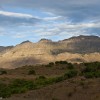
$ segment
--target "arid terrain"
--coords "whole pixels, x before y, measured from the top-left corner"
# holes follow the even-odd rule
[[[0,0],[0,100],[100,100],[100,0]]]
[[[74,37],[67,39],[56,42],[51,41],[51,40],[46,39],[42,39],[38,42],[37,43],[33,43],[29,41],[25,41],[20,44],[16,45],[16,46],[3,49],[3,50],[0,54],[0,67],[3,68],[15,68],[20,67],[26,65],[44,64],[51,62],[59,61],[61,60],[65,60],[74,63],[89,62],[100,61],[100,37],[94,36],[77,36],[79,37]]]
[[[11,46],[5,47],[1,46],[0,49],[0,99],[5,100],[100,100],[100,47],[100,37],[94,36],[77,36],[79,37],[74,37],[56,42],[46,39],[41,39],[39,42],[35,43],[29,41],[25,41],[15,46]]]
[[[58,83],[53,85],[48,86],[41,89],[36,90],[27,92],[27,93],[13,95],[11,98],[3,99],[4,100],[100,100],[100,79],[96,79],[90,80],[92,79],[84,81],[85,86],[82,86],[81,84],[81,80],[78,79],[80,78],[77,79],[67,80],[63,82]]]
[[[6,71],[7,72],[1,75],[0,76],[0,85],[1,83],[5,84],[9,84],[9,88],[3,89],[1,86],[0,95],[1,96],[8,97],[3,99],[4,100],[100,100],[100,64],[99,62],[80,64],[76,64],[66,63],[64,60],[63,64],[60,60],[60,62],[55,62],[55,64],[51,63],[50,63],[47,65],[41,65],[29,66],[25,66],[15,69],[5,69],[7,70],[2,69],[2,71]],[[30,86],[35,83],[33,83],[30,85],[29,85],[32,81],[35,82],[36,82],[36,85]],[[11,87],[11,91],[9,90],[10,86]],[[27,87],[25,86],[29,86],[30,88]],[[12,95],[8,94],[11,92],[11,94]],[[89,66],[89,70],[87,69]],[[77,70],[77,75],[76,73]],[[31,70],[31,74],[30,72]]]

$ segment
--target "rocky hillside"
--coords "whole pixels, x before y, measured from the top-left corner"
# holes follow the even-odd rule
[[[69,39],[61,41],[62,44],[63,42],[63,44],[68,46],[65,46],[69,48],[66,48],[66,51],[74,53],[87,53],[100,52],[100,37],[94,36],[81,36],[83,35],[77,37],[73,37]]]
[[[66,60],[72,62],[87,62],[96,61],[100,61],[100,37],[94,36],[77,36],[79,37],[74,37],[64,40],[56,42],[51,41],[51,40],[46,39],[42,39],[38,42],[37,43],[33,43],[29,41],[25,41],[20,44],[17,45],[3,54],[1,55],[0,60],[0,67],[7,68],[12,68],[19,67],[25,65],[47,63],[53,61],[62,60]]]
[[[13,48],[13,46],[9,46],[5,47],[4,46],[0,46],[0,53],[7,52],[5,51],[9,50]]]

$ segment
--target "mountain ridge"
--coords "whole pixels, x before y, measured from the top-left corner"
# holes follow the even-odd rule
[[[7,51],[8,50],[12,49],[14,46],[0,46],[0,53],[3,53]]]
[[[25,65],[42,64],[50,62],[52,62],[60,60],[66,60],[73,63],[90,62],[96,61],[100,61],[100,37],[94,36],[77,36],[79,37],[74,37],[60,41],[56,42],[53,41],[48,39],[41,39],[39,42],[35,43],[29,41],[25,41],[17,45],[11,49],[10,49],[6,52],[2,54],[1,53],[0,60],[0,64],[2,68],[13,68],[20,67]]]

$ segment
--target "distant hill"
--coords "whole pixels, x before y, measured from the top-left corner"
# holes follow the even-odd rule
[[[0,46],[0,53],[3,52],[4,52],[13,48],[13,46],[9,46],[5,47],[4,46]]]
[[[2,54],[0,58],[0,63],[1,67],[8,68],[12,68],[19,67],[24,65],[39,64],[47,63],[53,61],[62,60],[66,60],[72,62],[87,62],[96,61],[100,61],[100,37],[94,36],[82,36],[81,34],[81,36],[69,38],[69,39],[62,40],[57,42],[53,42],[52,40],[45,39],[41,39],[39,42],[35,43],[33,43],[29,41],[25,41],[8,50],[8,51]]]
[[[73,37],[71,38],[66,40],[60,41],[61,44],[66,45],[65,50],[65,51],[73,53],[87,53],[100,52],[100,37],[96,36],[81,36],[83,35],[77,37]]]

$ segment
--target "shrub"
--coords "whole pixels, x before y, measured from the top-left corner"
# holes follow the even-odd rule
[[[53,64],[55,63],[51,62],[48,64],[44,66],[49,67],[53,67],[55,65]]]
[[[56,61],[55,63],[56,65],[61,64],[68,64],[68,62],[66,61]]]
[[[71,78],[77,76],[78,72],[77,70],[71,70],[67,71],[64,75],[65,78]]]
[[[68,65],[68,69],[74,69],[74,66],[70,63],[66,64]]]
[[[46,79],[46,77],[44,76],[39,76],[38,80],[39,79]]]
[[[97,71],[94,73],[96,78],[100,77],[100,71]]]
[[[6,97],[10,97],[11,96],[11,92],[8,86],[2,83],[0,83],[0,97],[5,98]]]
[[[49,65],[53,66],[55,64],[52,62],[50,62]]]
[[[83,75],[87,78],[94,78],[95,76],[94,77],[94,72],[88,72]]]
[[[10,87],[11,94],[22,93],[23,93],[29,90],[32,90],[34,87],[33,81],[21,79],[15,79],[15,81],[14,79],[10,85],[9,83],[9,89]]]
[[[70,70],[64,75],[63,75],[56,77],[51,78],[47,78],[44,76],[40,76],[33,81],[21,79],[16,79],[11,81],[11,83],[7,85],[3,84],[0,84],[0,97],[6,98],[7,97],[11,96],[12,94],[23,93],[29,90],[32,90],[40,88],[46,86],[50,84],[54,84],[55,83],[60,82],[68,78],[69,78],[73,77],[77,75],[77,71],[75,70]]]
[[[55,79],[55,83],[60,82],[64,80],[64,77],[62,76],[57,77]]]
[[[19,93],[23,93],[29,90],[32,90],[34,86],[33,82],[28,80],[29,81],[18,79],[14,80],[11,82],[12,83],[7,85],[3,83],[0,83],[0,97],[6,98],[12,95],[13,94]]]
[[[31,69],[33,70],[29,70],[28,75],[35,75],[36,74],[35,70]]]
[[[87,78],[92,78],[96,77],[94,78],[100,77],[100,63],[98,62],[94,62],[90,63],[86,63],[84,64],[85,66],[85,68],[82,72],[83,75]]]
[[[0,70],[0,75],[7,74],[7,71],[4,70]]]

